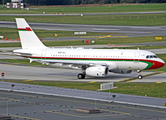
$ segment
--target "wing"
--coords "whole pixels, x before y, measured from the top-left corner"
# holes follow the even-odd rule
[[[76,69],[80,69],[84,66],[88,67],[95,66],[105,66],[108,64],[104,63],[89,61],[84,61],[86,62],[82,61],[64,61],[66,60],[60,61],[60,62],[55,60],[51,61],[52,60],[47,60],[47,61],[43,59],[42,61],[42,59],[38,60],[34,60],[29,58],[31,63],[33,61],[39,62],[43,64],[49,65],[57,67],[68,68]]]

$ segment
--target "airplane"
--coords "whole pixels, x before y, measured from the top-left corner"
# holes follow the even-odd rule
[[[31,61],[29,62],[35,61],[43,64],[52,65],[56,67],[60,67],[76,69],[80,69],[81,71],[82,72],[77,75],[78,79],[83,79],[87,76],[98,77],[106,77],[108,74],[110,72],[122,74],[129,74],[133,71],[137,71],[138,75],[138,79],[142,79],[144,77],[140,74],[142,70],[147,70],[156,69],[164,66],[166,64],[165,63],[162,59],[158,58],[155,54],[149,51],[145,50],[135,49],[136,50],[130,49],[94,49],[72,48],[74,47],[68,48],[55,48],[47,47],[43,44],[29,25],[24,18],[16,18],[16,21],[19,34],[21,43],[22,49],[18,49],[13,51],[14,54],[27,58]]]

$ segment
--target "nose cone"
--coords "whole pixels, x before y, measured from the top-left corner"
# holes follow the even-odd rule
[[[152,66],[148,69],[157,69],[162,67],[166,64],[165,63],[162,59],[158,58],[157,61],[153,61],[152,64]]]
[[[157,63],[157,67],[160,68],[164,66],[165,64],[165,62],[164,61],[160,59],[161,60]]]

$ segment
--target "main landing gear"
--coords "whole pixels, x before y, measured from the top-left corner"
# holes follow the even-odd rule
[[[84,79],[85,78],[85,74],[81,73],[80,73],[77,75],[78,79]]]
[[[141,70],[137,70],[137,72],[139,75],[138,74],[138,79],[142,79],[144,77],[140,74],[141,72]]]
[[[84,67],[83,65],[81,69],[82,73],[80,73],[77,75],[78,79],[84,79],[86,75],[85,69],[86,71],[87,66],[84,65]]]

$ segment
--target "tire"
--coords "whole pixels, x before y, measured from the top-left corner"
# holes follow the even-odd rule
[[[84,79],[85,77],[85,75],[81,73],[80,73],[77,75],[78,79]]]
[[[142,79],[143,77],[144,76],[140,75],[139,74],[138,79]]]

